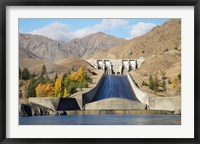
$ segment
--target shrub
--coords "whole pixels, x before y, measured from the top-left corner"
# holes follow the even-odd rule
[[[152,90],[154,90],[155,85],[152,75],[150,75],[149,78],[149,88]]]
[[[181,81],[181,73],[179,73],[178,76],[177,76],[180,81]]]
[[[65,88],[67,88],[67,92],[70,94],[72,94],[76,92],[77,86],[75,82],[70,82],[70,84]]]
[[[148,86],[148,84],[144,81],[142,81],[142,86]]]
[[[79,82],[78,86],[80,89],[84,88],[88,88],[88,84],[87,81],[81,81],[83,82]]]
[[[162,87],[165,91],[166,87],[166,83],[164,79],[162,83]]]
[[[85,75],[84,78],[85,81],[89,83],[92,83],[92,79],[87,75]]]

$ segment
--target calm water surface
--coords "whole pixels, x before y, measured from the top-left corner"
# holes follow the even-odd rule
[[[68,115],[66,116],[42,116],[24,117],[20,117],[19,120],[19,124],[22,125],[180,125],[181,123],[181,116],[179,115]]]

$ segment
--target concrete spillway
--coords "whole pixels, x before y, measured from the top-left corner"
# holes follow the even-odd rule
[[[122,98],[135,101],[139,101],[138,100],[135,95],[130,85],[126,75],[106,75],[101,83],[101,84],[96,94],[96,95],[92,101],[97,101],[109,98]]]

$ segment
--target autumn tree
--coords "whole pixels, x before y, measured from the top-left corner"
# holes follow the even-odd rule
[[[64,92],[63,97],[67,97],[67,90],[68,89],[64,88]]]
[[[77,80],[79,81],[83,81],[84,75],[84,71],[82,66],[81,66],[78,71],[77,74]]]
[[[76,81],[77,79],[77,72],[73,72],[70,76],[70,80],[72,81]]]
[[[61,79],[62,78],[58,77],[55,82],[55,86],[54,93],[56,97],[61,97],[62,95],[62,90],[61,83]]]
[[[172,83],[173,89],[176,90],[178,82],[179,81],[178,78],[174,78],[173,82]]]
[[[38,84],[38,85],[35,90],[36,90],[36,96],[39,97],[49,97],[53,95],[53,91],[54,89],[52,85],[53,84],[47,83],[45,84]]]

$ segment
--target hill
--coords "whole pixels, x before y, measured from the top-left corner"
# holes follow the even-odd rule
[[[144,35],[130,40],[123,44],[106,49],[92,55],[87,58],[90,59],[127,59],[143,57],[145,58],[145,60],[139,69],[130,72],[130,73],[136,82],[142,90],[149,93],[153,96],[180,96],[181,92],[181,33],[181,19],[172,19],[160,26],[155,27],[150,31]],[[156,92],[150,89],[148,85],[149,85],[149,79],[151,75],[156,82],[157,80],[158,89],[160,89]]]
[[[46,57],[47,55],[48,54],[44,51],[47,51],[47,49],[52,50],[54,50],[54,54],[55,58],[54,58],[55,60],[65,58],[66,56],[65,52],[61,49],[63,47],[63,43],[62,42],[58,42],[50,39],[43,36],[27,34],[19,34],[19,59],[32,59],[39,58],[41,59]],[[33,55],[35,56],[32,56]]]
[[[38,35],[24,34],[19,34],[19,59],[42,59],[47,57],[48,55],[47,50],[53,50],[53,54],[54,60],[59,60],[64,59],[72,55],[73,56],[80,57],[86,57],[91,54],[95,53],[103,49],[120,44],[126,41],[126,40],[114,37],[101,32],[99,32],[87,36],[80,39],[74,39],[66,43],[52,40],[43,36]]]
[[[158,26],[154,28],[150,31],[144,35],[127,41],[125,43],[103,50],[88,57],[90,59],[97,59],[102,57],[107,58],[120,59],[135,58],[142,57],[146,58],[153,55],[157,55],[170,50],[178,49],[181,43],[181,20],[179,19],[173,19],[169,21],[160,26]]]
[[[80,39],[74,39],[64,44],[64,50],[69,54],[67,55],[72,55],[80,57],[86,57],[90,55],[100,51],[101,50],[124,43],[126,40],[109,35],[106,34],[101,32],[99,32],[87,36]]]

